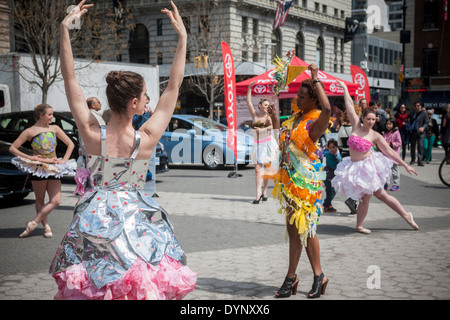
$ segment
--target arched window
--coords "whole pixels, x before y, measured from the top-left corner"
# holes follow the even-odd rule
[[[319,37],[317,41],[316,50],[316,64],[319,69],[323,70],[324,68],[324,42],[322,37]]]
[[[280,58],[282,56],[281,39],[281,34],[279,30],[279,29],[275,30],[274,30],[272,34],[271,41],[272,44],[276,44],[271,48],[272,57],[275,57],[277,54]]]
[[[296,36],[295,51],[295,55],[301,59],[304,60],[304,38],[303,36],[299,31]]]
[[[129,41],[129,59],[131,63],[138,63],[149,64],[149,34],[147,28],[142,24],[136,24],[135,29],[130,32]]]

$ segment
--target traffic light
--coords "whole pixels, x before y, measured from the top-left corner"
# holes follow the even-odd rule
[[[197,56],[196,58],[195,56],[195,62],[196,68],[201,68],[201,56]]]
[[[206,69],[208,66],[208,56],[202,54],[202,55],[195,57],[195,62],[196,68],[202,68],[202,67]]]

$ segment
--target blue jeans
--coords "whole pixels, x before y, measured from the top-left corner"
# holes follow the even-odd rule
[[[336,194],[336,192],[334,188],[333,188],[330,180],[324,180],[325,187],[326,191],[326,197],[323,204],[324,208],[329,208],[327,207],[331,206],[331,202],[334,198]]]

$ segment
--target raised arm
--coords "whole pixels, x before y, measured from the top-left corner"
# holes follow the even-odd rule
[[[417,175],[417,173],[413,168],[406,164],[398,154],[398,153],[393,150],[387,143],[385,139],[379,133],[374,131],[375,139],[374,137],[374,142],[377,146],[382,152],[384,154],[389,157],[389,158],[394,160],[404,166],[406,170],[411,176],[414,172],[414,174]]]
[[[274,103],[271,103],[269,106],[268,111],[272,124],[272,129],[277,130],[281,129],[280,128],[280,124],[277,110]],[[276,99],[278,99],[277,97]]]
[[[76,78],[74,68],[74,63],[72,50],[69,33],[69,27],[82,17],[81,16],[87,12],[87,9],[93,6],[94,4],[84,5],[85,0],[83,0],[69,13],[61,23],[60,28],[60,57],[61,73],[64,80],[65,91],[69,106],[78,128],[83,138],[89,126],[89,121],[90,113],[82,91]]]
[[[348,118],[352,126],[352,130],[356,130],[354,129],[361,125],[360,120],[357,114],[356,113],[353,100],[350,95],[347,87],[345,83],[339,80],[337,80],[337,81],[344,91],[344,95],[345,109],[346,109]]]
[[[252,88],[255,82],[256,81],[252,81],[248,87],[247,95],[246,99],[247,105],[248,110],[253,120],[254,119],[255,119],[256,114],[252,101],[252,93],[251,95]]]
[[[317,119],[310,127],[309,131],[309,135],[312,141],[317,141],[320,137],[326,130],[328,128],[331,112],[331,107],[329,101],[322,84],[320,81],[315,81],[314,85],[318,94],[318,99],[322,109],[320,116]],[[311,77],[313,81],[318,80],[318,67],[314,64],[307,66],[311,73]]]
[[[175,55],[172,64],[169,76],[168,86],[160,97],[154,112],[150,119],[144,123],[140,130],[148,134],[151,138],[152,142],[156,144],[164,132],[173,114],[179,93],[179,90],[182,84],[184,76],[186,54],[187,38],[187,33],[181,17],[175,4],[171,1],[173,12],[167,9],[163,9],[162,12],[167,14],[171,21],[172,27],[178,35],[178,43]]]

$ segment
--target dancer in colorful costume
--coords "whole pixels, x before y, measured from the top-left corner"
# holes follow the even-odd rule
[[[331,108],[322,84],[318,78],[318,68],[313,64],[308,67],[311,72],[311,79],[304,80],[298,92],[297,104],[290,119],[284,122],[280,130],[279,146],[280,152],[280,171],[274,180],[275,186],[273,192],[274,197],[279,200],[281,207],[280,211],[286,215],[286,222],[289,239],[289,265],[287,274],[283,284],[276,294],[277,298],[286,297],[296,293],[298,282],[296,272],[303,246],[305,247],[314,275],[313,287],[306,297],[311,298],[316,298],[325,293],[325,288],[329,280],[324,275],[321,268],[319,243],[316,233],[317,222],[322,211],[322,182],[325,178],[325,173],[322,169],[322,165],[316,153],[318,149],[316,143],[320,137],[326,130],[329,124]],[[272,121],[276,130],[279,126],[279,121],[275,113],[271,112]],[[322,112],[316,108],[319,102]]]
[[[170,121],[184,76],[187,36],[185,28],[176,6],[172,3],[173,11],[165,9],[161,11],[167,14],[178,37],[178,42],[167,87],[160,98],[153,115],[136,132],[132,125],[133,115],[143,113],[146,102],[146,85],[143,77],[137,73],[126,71],[110,71],[106,77],[107,85],[106,92],[112,115],[107,125],[89,110],[75,75],[68,26],[75,19],[79,19],[93,5],[85,5],[83,0],[61,23],[61,69],[65,84],[69,105],[84,142],[87,155],[86,168],[91,171],[90,179],[92,186],[80,199],[75,207],[73,220],[57,251],[49,270],[57,282],[59,290],[54,299],[180,299],[193,290],[196,284],[197,274],[187,267],[184,252],[176,239],[167,214],[143,189],[150,156]]]
[[[36,123],[23,131],[10,147],[10,152],[16,156],[10,161],[21,170],[28,173],[32,184],[36,200],[36,217],[27,223],[25,231],[20,234],[21,238],[29,236],[41,222],[44,227],[44,237],[51,238],[53,234],[48,222],[48,216],[52,210],[59,206],[61,198],[61,178],[65,175],[73,176],[77,167],[75,160],[69,159],[74,148],[74,144],[61,128],[56,125],[52,124],[53,114],[53,108],[47,104],[40,104],[34,108],[34,116]],[[67,145],[67,148],[63,159],[57,158],[56,152],[57,138]],[[27,141],[31,141],[31,145],[33,152],[32,156],[22,152],[18,149]],[[47,203],[45,202],[46,192],[49,199]]]
[[[406,211],[397,199],[390,195],[384,190],[384,186],[389,180],[393,163],[392,159],[404,166],[409,174],[417,174],[415,170],[406,164],[396,152],[391,148],[380,134],[372,129],[376,119],[376,115],[375,110],[368,108],[363,110],[362,118],[363,122],[362,125],[353,107],[353,101],[344,82],[338,81],[340,85],[344,90],[344,95],[346,110],[350,121],[352,125],[352,132],[348,140],[348,144],[350,151],[350,156],[343,159],[338,165],[335,171],[335,176],[332,181],[332,186],[339,192],[359,202],[357,210],[357,222],[356,231],[364,234],[368,234],[372,231],[363,227],[363,223],[368,211],[371,196],[373,195],[386,204],[400,215],[410,225],[416,230],[420,229],[414,220],[412,213]],[[375,144],[382,152],[376,152],[372,149]]]

